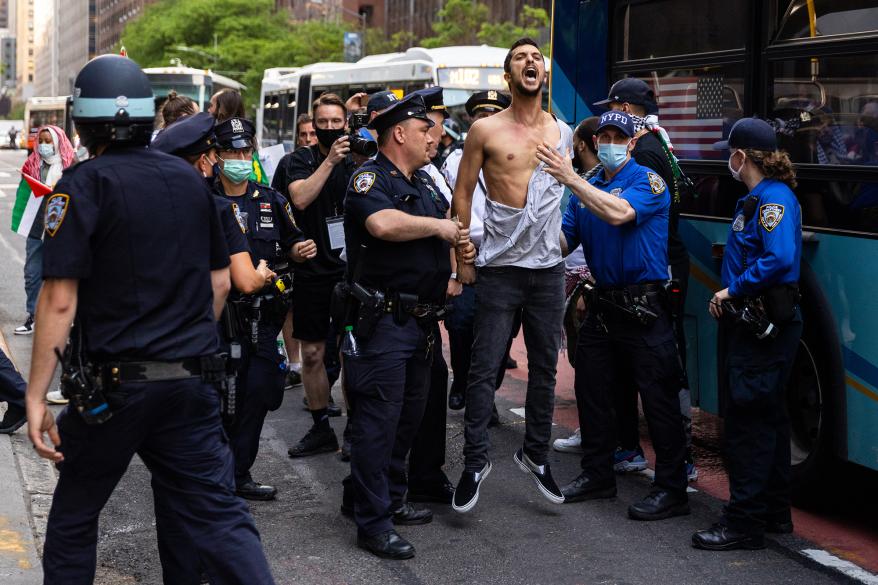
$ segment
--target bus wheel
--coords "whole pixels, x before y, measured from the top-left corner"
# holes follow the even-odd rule
[[[802,295],[803,332],[792,367],[787,388],[787,403],[790,420],[790,438],[793,499],[799,504],[814,503],[822,487],[833,478],[832,467],[835,462],[834,442],[840,431],[837,414],[844,405],[844,382],[838,380],[844,370],[841,361],[841,352],[828,303],[811,269],[803,263],[800,284]]]

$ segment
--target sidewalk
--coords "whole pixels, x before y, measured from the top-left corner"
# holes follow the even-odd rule
[[[16,453],[27,447],[26,425],[12,435],[0,435],[0,516],[0,583],[7,585],[30,585],[42,583],[43,576],[31,521],[30,501],[32,497],[29,492],[26,497],[23,487],[26,483],[17,461]],[[19,368],[23,366],[10,351],[2,332],[0,330],[0,346]]]

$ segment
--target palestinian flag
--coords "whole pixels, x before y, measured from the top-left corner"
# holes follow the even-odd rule
[[[52,192],[52,188],[27,174],[22,173],[22,179],[17,190],[15,203],[12,212],[12,230],[25,237],[29,235],[32,226],[39,210],[43,196]]]
[[[252,157],[252,169],[249,180],[260,184],[268,186],[269,182],[267,175],[263,168],[257,151],[254,150]]]

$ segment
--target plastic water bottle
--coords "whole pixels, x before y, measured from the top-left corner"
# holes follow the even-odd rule
[[[345,327],[345,331],[341,349],[343,355],[349,358],[355,358],[361,356],[359,345],[353,333],[353,326],[349,325]]]
[[[286,371],[287,369],[286,355],[284,343],[282,339],[277,339],[277,347],[278,353],[285,359],[279,364],[279,368],[283,371]]]

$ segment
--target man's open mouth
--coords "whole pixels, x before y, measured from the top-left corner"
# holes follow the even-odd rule
[[[536,80],[538,76],[537,70],[535,67],[531,66],[524,69],[524,78],[531,80]]]

